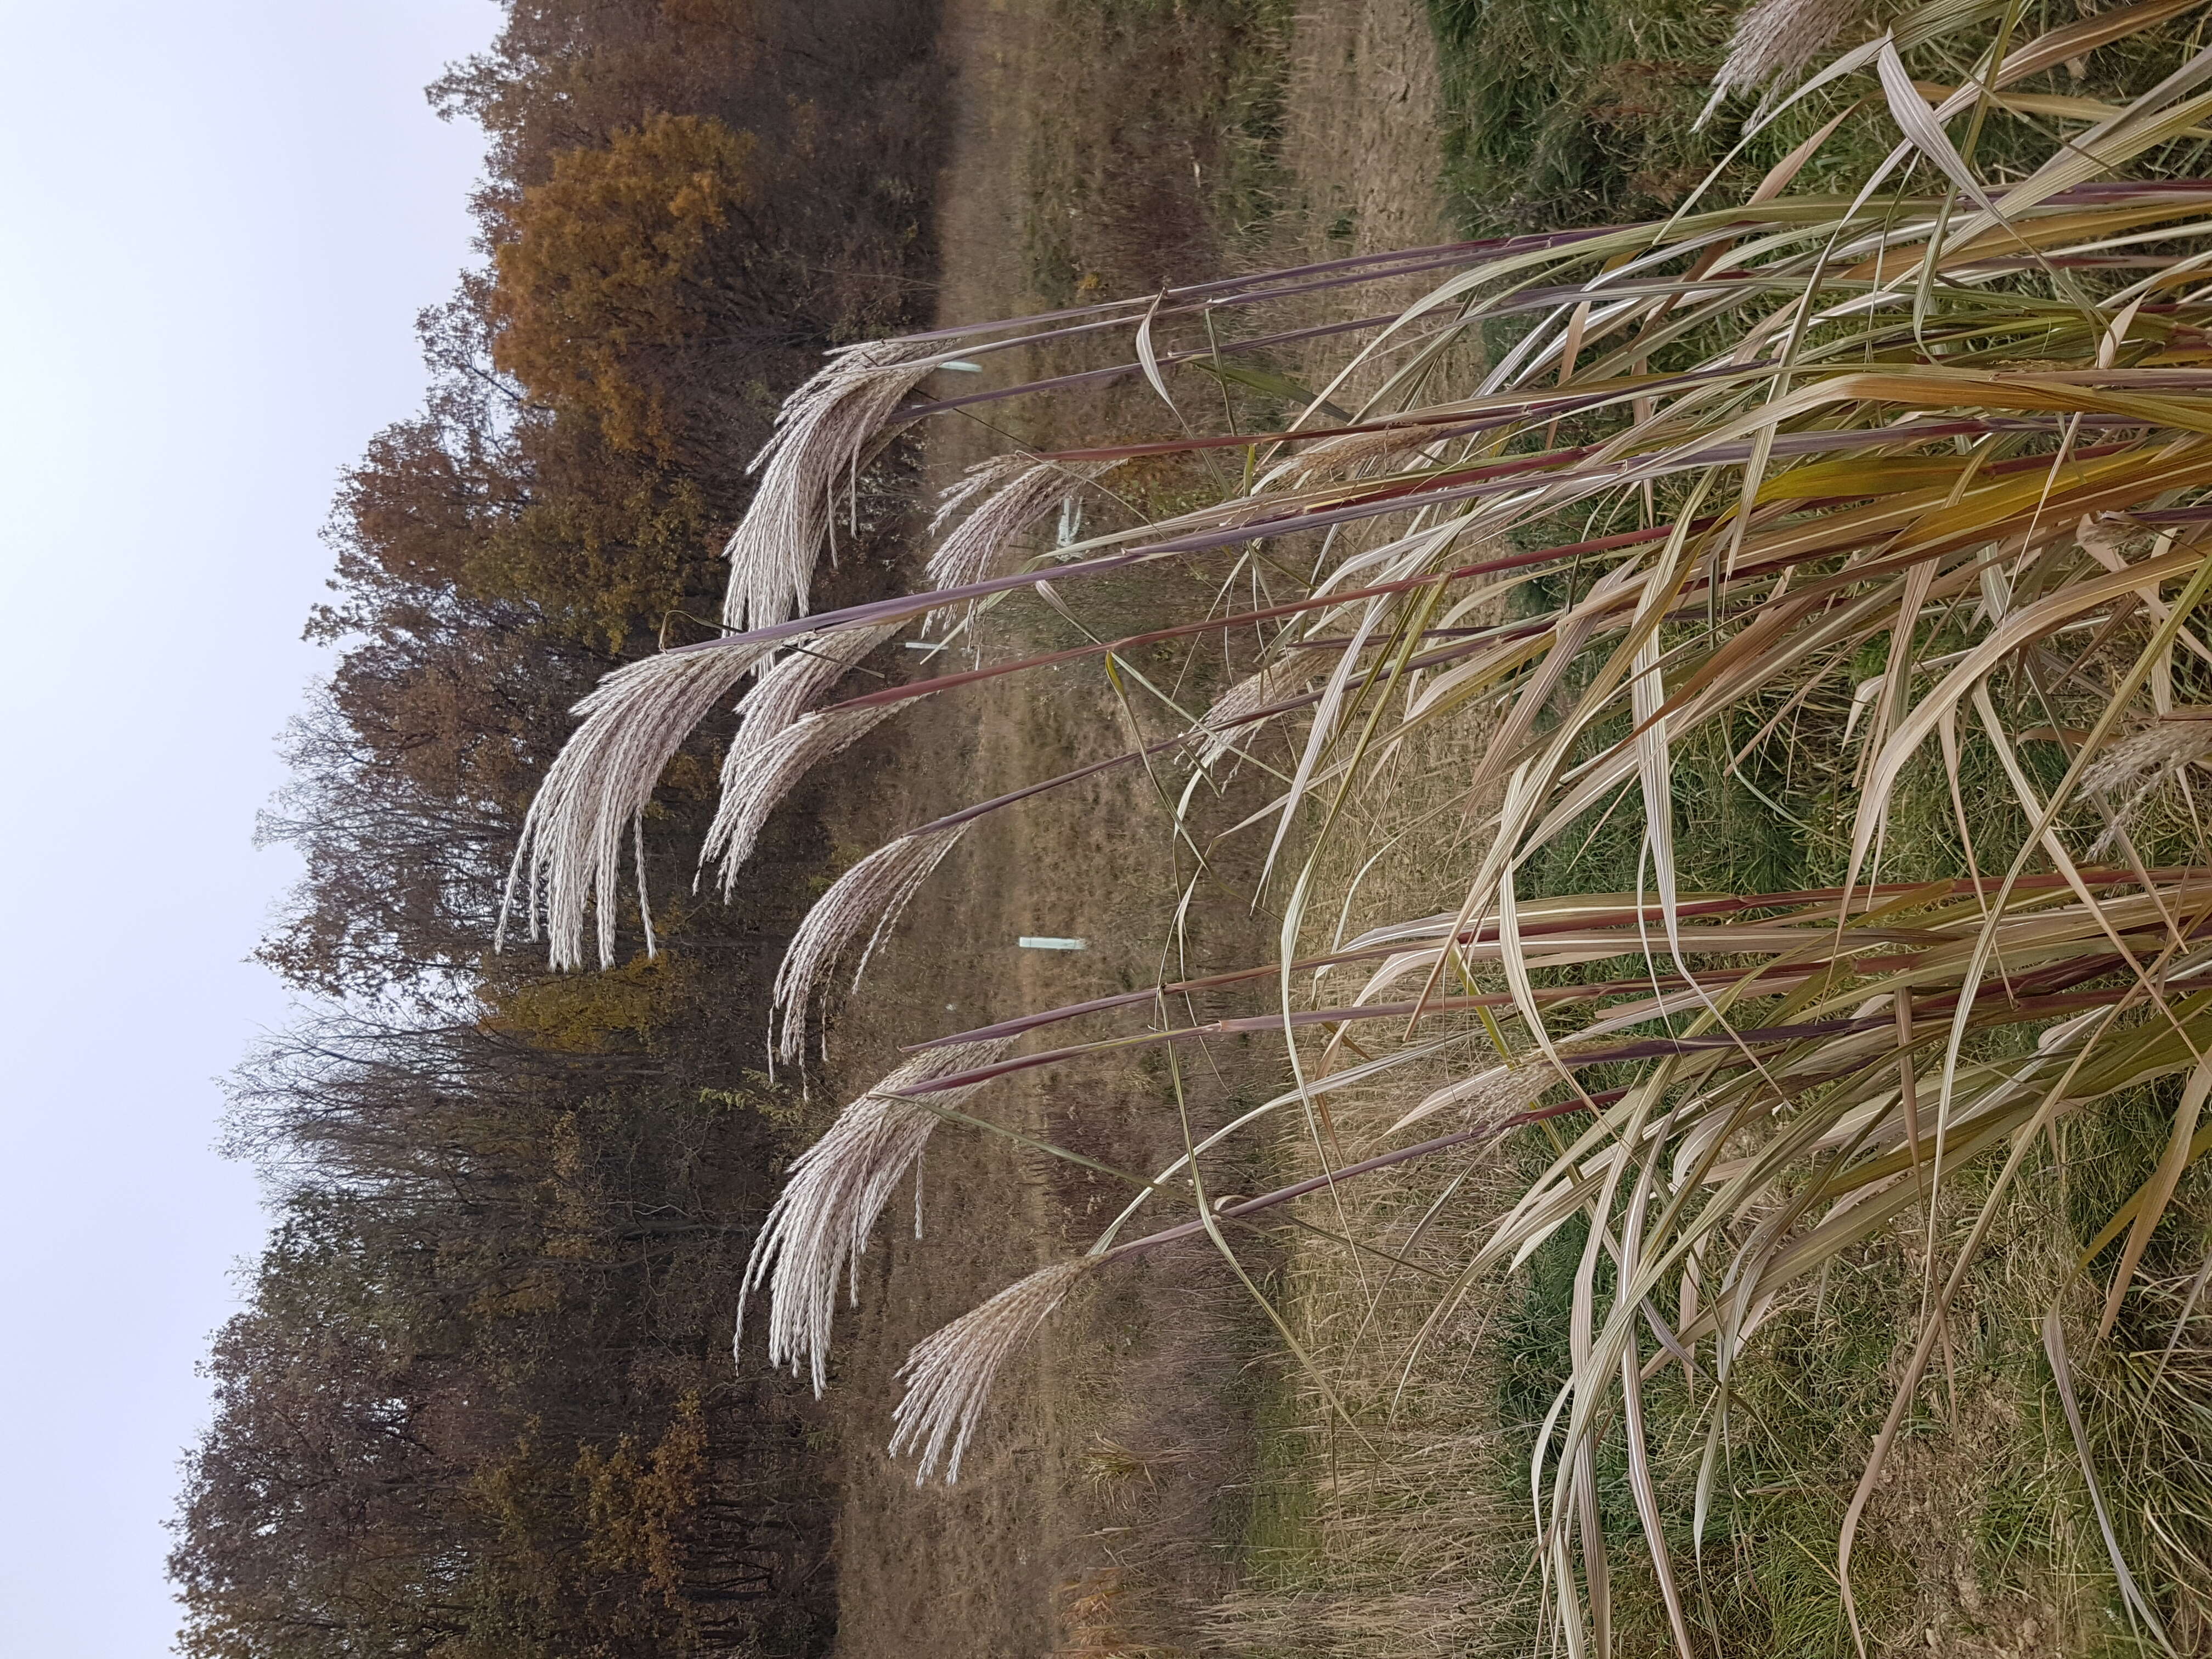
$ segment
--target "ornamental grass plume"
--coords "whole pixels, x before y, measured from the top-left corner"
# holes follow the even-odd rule
[[[2111,821],[2104,835],[2090,848],[2089,857],[2101,856],[2124,835],[2150,796],[2191,766],[2203,763],[2212,754],[2212,708],[2197,708],[2159,720],[2103,751],[2081,774],[2081,787],[2085,793],[2112,798]]]
[[[1741,15],[1731,36],[1728,55],[1714,81],[1711,99],[1699,119],[1701,125],[1732,92],[1753,88],[1804,68],[1867,9],[1866,0],[1757,0]]]
[[[582,723],[555,760],[526,815],[506,887],[495,945],[503,944],[507,921],[520,900],[533,941],[543,927],[554,969],[585,965],[585,915],[595,909],[598,963],[611,968],[616,961],[617,909],[615,896],[624,837],[641,842],[643,811],[664,769],[693,731],[767,653],[768,647],[744,641],[719,641],[647,658],[616,672],[574,707]],[[642,862],[638,868],[640,910],[648,955],[654,948]]]
[[[1063,462],[1017,454],[993,458],[970,468],[960,481],[947,489],[929,528],[942,538],[928,558],[926,574],[938,588],[958,587],[999,574],[1004,552],[1011,542],[1040,520],[1080,500],[1083,490],[1119,463],[1113,461]],[[943,533],[947,524],[964,511],[965,515],[948,535]]]
[[[771,1365],[807,1366],[816,1395],[823,1394],[840,1281],[856,1306],[858,1259],[866,1252],[872,1231],[900,1182],[918,1170],[931,1135],[946,1110],[958,1108],[981,1085],[948,1090],[923,1100],[900,1092],[919,1083],[991,1063],[1009,1051],[1012,1038],[945,1047],[910,1058],[841,1112],[828,1131],[796,1159],[754,1245],[742,1281],[736,1340],[741,1343],[746,1302],[763,1285],[769,1289],[768,1350]]]
[[[902,342],[869,342],[838,350],[830,363],[786,400],[774,432],[750,467],[759,475],[754,499],[724,549],[731,567],[723,615],[727,626],[740,630],[774,625],[806,612],[812,575],[823,548],[834,532],[835,498],[884,439],[901,402],[945,359],[941,352]]]
[[[1174,1243],[1210,1235],[1219,1244],[1218,1222],[1200,1218],[1180,1223],[1137,1239],[1113,1244],[1110,1228],[1084,1257],[1048,1263],[918,1343],[898,1374],[908,1388],[894,1413],[896,1431],[889,1449],[894,1456],[912,1449],[921,1455],[915,1484],[924,1484],[942,1462],[947,1485],[957,1482],[961,1462],[1001,1370],[1088,1273]],[[1224,1220],[1241,1220],[1348,1180],[1446,1149],[1492,1141],[1509,1129],[1557,1113],[1554,1109],[1502,1116],[1250,1198],[1215,1200],[1212,1214]],[[1187,1165],[1180,1164],[1162,1173],[1163,1182]]]
[[[836,880],[811,908],[790,941],[775,978],[773,1001],[779,1021],[778,1058],[795,1065],[802,1058],[811,1014],[828,975],[865,932],[868,940],[854,970],[853,985],[857,986],[875,949],[891,930],[918,889],[956,845],[968,825],[963,823],[925,828],[898,837],[861,860]]]
[[[1455,1107],[1467,1121],[1481,1124],[1500,1121],[1530,1107],[1563,1078],[1563,1073],[1551,1065],[1538,1060],[1504,1063],[1486,1068],[1436,1089],[1391,1125],[1387,1133],[1394,1135],[1437,1113]]]
[[[2149,790],[2182,768],[2212,754],[2212,708],[2190,711],[2186,717],[2157,720],[2103,751],[2082,773],[2080,785],[2085,791],[2109,794],[2131,790],[2120,809],[2124,812]]]
[[[763,746],[820,702],[859,664],[900,630],[900,623],[840,630],[791,642],[772,665],[763,671],[736,705],[741,723],[732,742],[732,756],[746,748]]]
[[[1275,659],[1237,682],[1214,701],[1200,718],[1196,730],[1196,764],[1208,770],[1248,740],[1267,716],[1265,712],[1278,704],[1300,700],[1310,689],[1315,678],[1306,666],[1291,657]]]
[[[1044,582],[1077,622],[1103,579],[1160,567],[1168,580],[1117,580],[1111,604],[1153,596],[1164,625],[974,670],[810,713],[791,669],[732,782],[726,855],[799,765],[841,747],[867,709],[1012,675],[1249,637],[1259,662],[1176,735],[1059,779],[1184,747],[1218,764],[1232,728],[1295,712],[1303,757],[1229,833],[1274,834],[1261,905],[1281,918],[1279,957],[1044,1016],[1152,1021],[993,1066],[1037,1066],[1273,1030],[1299,1086],[1189,1143],[1190,1162],[1249,1156],[1276,1114],[1360,1078],[1398,1134],[1426,1114],[1467,1108],[1473,1127],[1364,1158],[1269,1196],[1269,1205],[1557,1116],[1558,1141],[1524,1140],[1517,1194],[1467,1241],[1464,1281],[1513,1266],[1579,1214],[1589,1222],[1566,1376],[1540,1431],[1531,1492],[1557,1627],[1594,1637],[1609,1628],[1595,1468],[1620,1458],[1663,1588],[1670,1504],[1703,1504],[1730,1433],[1723,1391],[1697,1474],[1650,1467],[1651,1341],[1725,1376],[1757,1322],[1848,1251],[1886,1249],[1920,1206],[1977,1214],[1929,1253],[1920,1346],[1895,1381],[1901,1423],[1992,1219],[2061,1119],[2118,1097],[2166,1116],[2167,1156],[2079,1258],[2118,1305],[2204,1142],[2197,1119],[2212,1085],[2148,1093],[2212,1054],[2212,843],[2194,817],[2160,813],[2118,869],[2095,863],[2096,840],[2162,781],[2212,752],[2212,722],[2165,718],[2209,694],[2200,616],[2212,592],[2212,180],[2190,173],[2212,100],[2212,52],[2202,50],[2130,106],[2063,137],[2008,129],[2003,164],[1963,155],[1945,122],[2001,88],[2179,15],[2172,0],[2141,0],[2043,32],[1933,0],[1746,123],[1830,118],[1740,201],[1684,204],[1674,217],[1394,255],[1437,285],[1403,313],[1327,326],[1359,343],[1320,394],[1382,386],[1327,436],[1232,403],[1222,429],[1005,460],[971,476],[945,580],[1000,568],[1009,538],[1066,494],[1066,464],[1139,455],[1176,481],[1170,515],[1091,538],[1079,557],[769,629],[714,648],[758,653],[800,631],[815,641]],[[556,959],[574,959],[592,896],[611,955],[611,877],[653,772],[755,659],[672,656],[611,679],[534,808],[518,868],[550,895]],[[802,593],[835,489],[930,366],[939,337],[850,355],[803,392],[770,459],[735,616],[783,615]],[[800,924],[775,983],[779,1054],[798,1060],[833,969],[876,949],[976,813],[1050,788],[1048,781],[908,832],[847,871]],[[1083,1271],[1065,1263],[1024,1279],[915,1351],[896,1443],[956,1470],[992,1380]],[[1136,327],[1141,361],[945,399],[942,410],[1321,337],[1300,330],[1211,338],[1212,291],[994,325],[1028,339]],[[1697,892],[1692,863],[1731,872],[1683,784],[1709,755],[1772,814],[1778,876]],[[1785,75],[1857,11],[1769,1],[1746,17],[1727,84]],[[808,1197],[778,1224],[799,1274],[776,1353],[819,1361],[820,1262],[850,1272],[854,1209],[798,1243]],[[1462,872],[1453,909],[1393,917],[1386,877],[1335,904],[1333,869],[1384,871],[1398,863]],[[1866,172],[1865,188],[1791,193],[1796,172],[1850,119]],[[1255,982],[1280,1006],[1170,1029],[1164,997]],[[1401,823],[1365,810],[1434,751],[1450,799]],[[1354,276],[1316,266],[1234,284],[1251,307]],[[1297,1041],[1327,1027],[1373,1058],[1331,1078]],[[1370,981],[1351,1006],[1315,1006],[1320,973],[1361,962]],[[1196,1201],[1196,1169],[1146,1184],[1133,1205]],[[1146,1249],[1258,1212],[1249,1204],[1168,1227]],[[1984,65],[1932,109],[1912,77]],[[1158,795],[1194,848],[1199,788]],[[1455,338],[1482,360],[1478,385],[1452,387]],[[1684,1294],[1662,1334],[1648,1312],[1673,1285]],[[1835,1565],[1850,1614],[1848,1522]]]
[[[740,723],[723,760],[718,810],[702,845],[699,864],[720,863],[720,884],[726,900],[772,811],[816,764],[838,753],[896,710],[888,707],[811,712],[860,661],[900,630],[901,623],[845,629],[790,646],[738,702]]]
[[[1310,484],[1329,477],[1346,477],[1381,462],[1408,460],[1461,434],[1461,431],[1429,425],[1389,425],[1376,430],[1348,432],[1304,446],[1284,466],[1284,477]]]
[[[720,799],[702,848],[701,865],[720,861],[720,887],[727,899],[771,812],[815,766],[844,750],[858,738],[908,704],[822,710],[804,714],[763,743],[743,746],[733,744],[722,768]]]
[[[946,1484],[957,1483],[963,1455],[975,1432],[1000,1370],[1030,1339],[1098,1259],[1090,1258],[1054,1262],[1018,1281],[916,1345],[898,1374],[907,1389],[894,1413],[896,1430],[889,1448],[893,1455],[917,1452],[916,1486],[924,1485],[942,1462]]]

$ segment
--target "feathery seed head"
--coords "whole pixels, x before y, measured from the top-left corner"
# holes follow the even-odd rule
[[[811,1013],[827,974],[866,930],[869,939],[853,975],[856,987],[872,952],[893,927],[919,887],[957,842],[966,828],[965,822],[910,833],[887,843],[847,871],[816,902],[794,933],[780,966],[774,988],[774,1004],[781,1018],[778,1055],[794,1064],[802,1054]]]
[[[2082,773],[2080,787],[2087,791],[2108,793],[2148,782],[2154,784],[2177,769],[2212,754],[2212,720],[2188,719],[2154,722],[2104,750]]]
[[[920,1455],[915,1484],[922,1486],[942,1462],[947,1485],[957,1483],[961,1462],[1000,1371],[1059,1306],[1095,1261],[1088,1258],[1051,1264],[1020,1280],[916,1345],[899,1374],[908,1389],[894,1413],[896,1431],[889,1449],[896,1456],[912,1449]]]
[[[720,801],[702,849],[701,863],[720,860],[720,883],[726,900],[773,810],[814,766],[840,752],[904,705],[820,711],[804,714],[765,741],[750,746],[733,744],[722,769]]]
[[[906,395],[946,358],[946,354],[898,342],[872,342],[844,349],[785,402],[774,432],[751,465],[760,475],[755,497],[724,549],[732,568],[723,614],[729,627],[741,630],[775,624],[807,611],[811,574],[832,527],[834,494],[878,447]]]
[[[1267,665],[1225,691],[1199,720],[1198,764],[1208,770],[1249,736],[1249,718],[1262,709],[1304,693],[1311,686],[1313,675],[1288,657]]]
[[[1437,1089],[1390,1127],[1391,1134],[1449,1107],[1459,1107],[1462,1115],[1471,1123],[1496,1122],[1527,1109],[1562,1078],[1559,1073],[1546,1060],[1534,1060],[1492,1066]]]
[[[767,653],[768,647],[747,642],[665,653],[618,669],[574,707],[582,720],[550,769],[528,811],[509,875],[496,944],[503,944],[507,921],[520,897],[534,939],[543,924],[556,969],[584,965],[585,913],[595,907],[599,965],[615,964],[617,908],[613,898],[625,835],[641,838],[641,814],[662,772],[694,728]],[[644,872],[639,869],[641,908],[645,908]],[[648,952],[653,949],[649,913],[645,920]]]
[[[732,750],[764,745],[808,711],[815,708],[854,666],[900,630],[901,623],[840,629],[787,643],[784,653],[762,672],[736,705],[742,723],[732,742]]]
[[[958,526],[939,543],[928,559],[930,582],[938,588],[961,586],[1000,574],[1000,557],[1007,544],[1037,520],[1077,498],[1084,486],[1104,474],[1118,463],[1037,461],[1025,455],[1006,455],[980,463],[946,491],[930,529],[935,537],[957,513],[974,503]]]
[[[1369,462],[1410,458],[1440,441],[1433,426],[1407,425],[1370,432],[1348,433],[1308,445],[1283,466],[1286,478],[1306,484],[1330,477],[1347,477]]]
[[[896,1067],[873,1089],[847,1106],[823,1137],[796,1159],[751,1252],[741,1285],[738,1335],[742,1335],[745,1300],[764,1283],[769,1290],[769,1354],[772,1365],[789,1364],[795,1376],[805,1359],[817,1395],[823,1393],[840,1279],[857,1304],[857,1265],[874,1224],[902,1179],[918,1165],[943,1109],[957,1107],[983,1085],[980,1083],[938,1092],[925,1100],[902,1097],[898,1091],[934,1079],[990,1064],[1008,1052],[1013,1039],[1005,1038],[927,1050]]]
[[[1712,97],[1699,121],[1700,125],[1731,92],[1759,86],[1777,76],[1795,72],[1813,59],[1865,9],[1865,0],[1758,0],[1741,15],[1731,37],[1729,54],[1714,82]]]
[[[2161,785],[2188,766],[2212,757],[2212,719],[2191,718],[2156,721],[2106,749],[2083,771],[2080,781],[2081,790],[2112,796],[2126,794],[2115,803],[2111,824],[2089,851],[2092,857],[2102,856],[2134,820],[2140,808]]]

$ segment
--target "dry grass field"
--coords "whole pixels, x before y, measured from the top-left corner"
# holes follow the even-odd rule
[[[1057,1318],[1005,1386],[958,1486],[922,1488],[884,1451],[897,1366],[915,1340],[1036,1265],[1048,1244],[1085,1240],[1104,1191],[992,1139],[942,1132],[931,1146],[920,1238],[892,1221],[868,1258],[832,1396],[844,1453],[840,1651],[851,1656],[1044,1654],[1173,1652],[1204,1644],[1204,1612],[1231,1592],[1251,1514],[1256,1412],[1283,1372],[1272,1334],[1203,1242],[1120,1276],[1084,1316]],[[1425,17],[1410,0],[1291,11],[1273,3],[1083,6],[1068,0],[955,0],[946,9],[958,131],[939,187],[943,322],[1013,314],[1089,294],[1134,291],[1205,270],[1441,240],[1434,50]],[[1249,912],[1226,869],[1170,938],[1178,869],[1152,784],[1126,769],[988,820],[930,883],[870,971],[866,1000],[835,1023],[830,1059],[842,1097],[888,1070],[900,1043],[1064,1002],[1251,958],[1272,920]],[[868,740],[832,783],[831,821],[862,850],[906,824],[1112,753],[1121,741],[1105,678],[1091,665],[924,705]],[[1124,1169],[1155,1168],[1178,1148],[1178,1127],[1159,1074],[1100,1062],[994,1091],[990,1115]],[[1148,390],[1127,386],[1022,408],[1022,441],[1153,436],[1172,425]],[[1224,1042],[1185,1064],[1194,1112],[1217,1116],[1281,1067]],[[932,494],[1006,443],[991,427],[951,421],[930,434],[923,463]],[[1046,650],[1073,636],[1065,621],[1034,603],[992,613],[993,644]],[[1084,954],[1018,950],[1022,933],[1087,935]],[[1115,596],[1089,592],[1081,621],[1110,637]]]

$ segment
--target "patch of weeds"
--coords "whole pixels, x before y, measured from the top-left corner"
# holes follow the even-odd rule
[[[1754,98],[1731,100],[1702,131],[1695,128],[1741,7],[1686,0],[1427,0],[1443,75],[1447,194],[1471,235],[1489,235],[1575,223],[1632,221],[1668,212],[1731,151]],[[2023,81],[2021,89],[2122,99],[2171,71],[2191,46],[2189,20],[2124,42],[2077,65]],[[1722,195],[1738,198],[1784,156],[1867,88],[1856,85],[1808,98],[1748,143],[1721,178]],[[1850,194],[1896,139],[1895,127],[1877,109],[1846,124],[1799,175],[1798,191]],[[1985,123],[1976,159],[1988,178],[2015,177],[2080,128],[2008,113]],[[1969,73],[1978,38],[1961,33],[1940,47],[1944,61],[1916,64],[1916,70],[1955,85]],[[2033,8],[2025,27],[2036,33],[2074,20],[2070,9]]]

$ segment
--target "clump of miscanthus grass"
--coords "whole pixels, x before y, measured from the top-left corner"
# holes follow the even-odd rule
[[[874,950],[970,823],[1118,764],[1188,781],[1161,795],[1194,847],[1198,775],[1273,733],[1274,800],[1227,832],[1256,836],[1280,949],[1249,967],[934,1037],[802,1160],[747,1284],[769,1290],[772,1353],[823,1370],[836,1287],[938,1114],[1006,1074],[1099,1052],[1164,1053],[1228,1030],[1279,1036],[1291,1085],[1133,1184],[1128,1206],[1085,1255],[1045,1265],[915,1349],[893,1445],[953,1478],[1002,1367],[1082,1280],[1137,1254],[1200,1240],[1237,1265],[1236,1237],[1292,1204],[1341,1219],[1344,1186],[1449,1164],[1540,1123],[1552,1138],[1432,1287],[1433,1315],[1402,1336],[1410,1365],[1490,1277],[1571,1236],[1565,1364],[1528,1449],[1529,1548],[1546,1595],[1545,1638],[1573,1655],[1613,1648],[1615,1561],[1634,1558],[1674,1648],[1698,1650],[1678,1510],[1703,1538],[1730,1423],[1725,1378],[1832,1263],[1903,1249],[1939,1205],[1958,1212],[1942,1249],[1919,1249],[1920,1304],[1832,1545],[1843,1620],[1863,1640],[1852,1556],[1864,1516],[2008,1199],[2053,1130],[2121,1100],[2160,1100],[2163,1141],[2073,1274],[2093,1287],[2085,1321],[2055,1308],[2039,1334],[2062,1394],[2153,1301],[2141,1271],[2171,1255],[2212,1086],[2212,858],[2195,805],[2212,666],[2199,616],[2212,576],[2212,182],[2185,172],[2212,107],[2212,51],[2185,50],[2129,104],[2091,106],[2033,90],[2072,61],[2170,24],[2188,8],[2155,0],[2034,33],[2023,13],[1935,3],[1905,11],[1802,79],[1830,15],[1765,4],[1747,20],[1735,81],[1766,85],[1746,139],[1790,112],[1833,112],[1741,202],[1692,192],[1669,217],[1337,260],[848,350],[793,399],[732,548],[729,634],[624,669],[596,694],[532,811],[514,886],[563,964],[615,954],[619,862],[661,766],[781,649],[844,663],[906,623],[974,619],[1025,592],[1067,610],[1109,574],[1162,565],[1210,574],[1205,616],[828,702],[826,673],[769,667],[712,855],[738,857],[774,798],[890,709],[1004,676],[1095,659],[1124,688],[1139,650],[1258,643],[1223,699],[1123,753],[910,830],[846,872],[799,928],[775,987],[787,1057],[817,1031],[832,970]],[[1257,358],[1326,336],[1346,343],[1340,371],[1274,425],[1011,457],[960,486],[939,588],[820,615],[798,615],[852,472],[885,438],[950,410],[1127,374],[1170,395],[1183,367]],[[1316,864],[1358,817],[1341,810],[1424,733],[1451,727],[1475,748],[1452,813],[1401,832],[1443,839],[1476,814],[1473,875],[1447,908],[1345,933],[1315,907]],[[1686,757],[1712,752],[1796,834],[1817,801],[1836,824],[1820,883],[1706,891],[1685,883],[1676,834]],[[2106,1500],[2094,1436],[2067,1407],[2118,1601],[2144,1641],[2168,1643],[2185,1609],[2130,1569],[2136,1523]],[[1321,1172],[1260,1197],[1221,1198],[1208,1173],[1286,1121],[1310,1139]],[[1348,327],[1278,326],[1270,312],[1320,292],[1419,276],[1427,296]],[[1670,1370],[1716,1379],[1696,1455],[1654,1462],[1650,1402]],[[1103,468],[1140,458],[1218,481],[1213,494],[1156,520],[1097,483]],[[1126,340],[1120,365],[1021,385],[992,375],[1006,348]],[[1893,146],[1850,196],[1792,190],[1822,144],[1846,128]],[[1578,893],[1546,881],[1610,824],[1629,837],[1625,885]],[[1378,1144],[1346,1152],[1327,1102],[1348,1087],[1401,1093]],[[1181,998],[1243,982],[1273,999],[1267,1012],[1176,1025]],[[1024,554],[1014,539],[1074,494],[1104,526]],[[1002,1056],[999,1044],[1118,1013],[1144,1027]],[[2009,123],[2018,167],[1978,169],[1983,135]],[[983,378],[927,394],[953,352]],[[1323,411],[1351,384],[1377,387],[1346,420]]]

